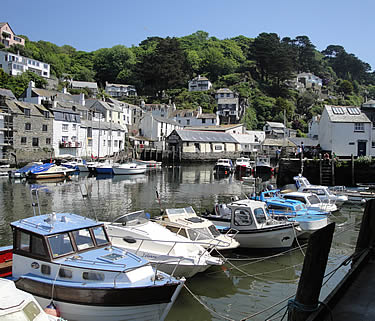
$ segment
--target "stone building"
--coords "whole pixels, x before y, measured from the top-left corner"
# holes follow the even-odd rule
[[[25,160],[29,159],[31,154],[38,154],[40,159],[52,154],[53,148],[52,144],[53,130],[53,116],[48,109],[41,105],[17,101],[4,97],[0,97],[0,107],[5,116],[3,121],[4,125],[7,129],[4,133],[4,139],[7,143],[3,157],[7,157],[10,159],[9,153],[14,153],[18,156],[19,160]]]

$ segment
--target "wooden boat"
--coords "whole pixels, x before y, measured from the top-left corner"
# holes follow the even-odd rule
[[[47,306],[52,300],[61,313],[62,317],[69,320],[91,321],[154,320],[164,320],[167,314],[177,297],[184,283],[184,278],[178,280],[163,272],[154,269],[147,260],[127,251],[123,250],[112,245],[105,229],[104,224],[72,213],[54,213],[42,215],[35,215],[36,210],[34,205],[34,216],[25,218],[11,223],[13,234],[13,248],[0,248],[0,262],[9,266],[9,256],[12,251],[12,272],[11,277],[17,288],[32,294],[42,307]],[[2,273],[8,273],[5,266]]]

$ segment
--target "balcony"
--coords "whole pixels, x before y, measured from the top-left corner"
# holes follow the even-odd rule
[[[62,141],[59,143],[59,147],[62,148],[78,148],[82,147],[81,144],[81,142],[72,142],[66,141]]]

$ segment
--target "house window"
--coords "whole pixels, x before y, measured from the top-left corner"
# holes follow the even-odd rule
[[[21,144],[24,145],[26,144],[27,140],[27,138],[25,137],[21,137]]]
[[[38,147],[39,145],[39,138],[35,137],[33,137],[32,140],[32,146],[34,147]]]
[[[117,134],[117,136],[121,136],[121,131],[118,131]]]
[[[212,125],[214,123],[214,119],[211,119]]]
[[[202,120],[202,124],[205,124],[206,123],[206,119],[203,118]]]
[[[26,131],[30,131],[31,129],[31,123],[25,123],[25,129]]]
[[[66,132],[67,130],[68,132],[68,124],[62,124],[62,131]]]
[[[46,144],[49,145],[51,144],[51,138],[46,138]]]
[[[187,119],[187,125],[190,125],[190,121],[191,120]]]
[[[30,114],[30,109],[26,109],[25,107],[24,111],[24,115],[27,117],[31,117],[30,116],[31,112]]]
[[[88,142],[88,146],[91,147],[92,147],[92,139],[89,139]]]
[[[106,146],[106,140],[103,140],[103,146]]]
[[[375,142],[373,140],[372,145],[372,146],[370,147],[375,148]]]
[[[354,132],[364,132],[364,123],[355,123],[354,126]]]
[[[47,132],[47,130],[48,126],[45,124],[42,125],[42,130],[43,132]]]
[[[111,147],[111,142],[113,141],[109,140],[108,141],[108,147]]]
[[[76,130],[77,126],[76,124],[72,124],[73,130]]]
[[[49,118],[49,112],[48,111],[44,111],[43,113],[45,118]]]

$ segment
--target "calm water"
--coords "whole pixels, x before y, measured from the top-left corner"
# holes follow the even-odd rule
[[[77,175],[69,182],[33,182],[47,187],[40,194],[41,213],[58,212],[72,212],[101,220],[109,220],[125,212],[143,209],[155,216],[160,212],[160,207],[180,207],[192,205],[198,212],[213,208],[214,202],[227,201],[232,197],[252,193],[252,187],[233,177],[215,178],[212,172],[213,164],[164,168],[150,171],[145,175],[127,177],[123,176],[107,177],[89,177],[85,175]],[[250,320],[265,320],[286,305],[287,301],[275,306],[275,304],[294,294],[296,290],[304,257],[303,249],[298,248],[283,255],[265,257],[253,256],[243,251],[222,268],[212,268],[188,280],[186,284],[196,298],[184,289],[169,314],[167,320],[220,320],[227,319],[240,320],[255,314]],[[8,224],[12,221],[33,215],[30,197],[31,183],[0,178],[0,245],[11,245],[11,231]],[[328,263],[327,272],[334,270],[343,260],[353,252],[363,211],[359,206],[346,206],[332,216],[330,220],[336,222],[336,229]],[[346,267],[338,270],[322,289],[321,300],[339,282],[346,271]],[[281,320],[285,309],[276,314],[275,318]],[[82,197],[88,190],[90,197]],[[267,308],[274,305],[275,307],[262,313]],[[157,199],[156,190],[160,196],[160,203]]]

